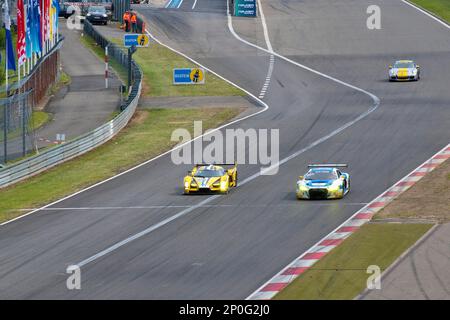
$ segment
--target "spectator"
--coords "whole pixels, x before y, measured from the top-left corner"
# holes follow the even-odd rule
[[[133,33],[137,33],[138,32],[137,23],[137,16],[133,11],[131,14],[131,19],[132,31]]]
[[[124,28],[125,32],[129,32],[130,26],[130,13],[129,11],[125,11],[125,13],[123,15]]]

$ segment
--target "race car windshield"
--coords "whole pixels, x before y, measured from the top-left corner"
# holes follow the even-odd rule
[[[397,62],[394,64],[394,68],[414,68],[414,63],[408,62]]]
[[[200,170],[195,173],[195,176],[198,177],[219,177],[224,175],[224,170],[210,170],[206,169],[204,170]]]
[[[305,177],[305,180],[334,180],[337,178],[335,173],[333,172],[322,172],[318,171],[320,172],[312,172],[308,173]]]

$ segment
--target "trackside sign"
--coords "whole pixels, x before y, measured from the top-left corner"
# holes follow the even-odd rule
[[[256,17],[257,15],[257,5],[256,0],[234,0],[234,15],[236,16],[249,17]]]
[[[181,68],[179,69],[173,69],[173,84],[176,85],[184,85],[182,84],[189,85],[204,84],[205,82],[205,70],[202,68]]]

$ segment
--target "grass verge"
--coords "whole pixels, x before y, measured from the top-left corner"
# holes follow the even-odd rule
[[[213,108],[207,109],[199,108],[197,109],[155,109],[138,111],[128,126],[121,131],[115,138],[87,154],[62,164],[41,174],[7,188],[0,190],[0,222],[8,220],[25,213],[24,209],[33,208],[49,203],[112,176],[146,160],[158,155],[174,146],[175,142],[170,141],[172,130],[183,126],[193,134],[193,120],[203,121],[204,130],[216,127],[226,122],[236,116],[242,111],[238,108]]]
[[[50,95],[54,95],[60,90],[64,87],[69,85],[71,82],[71,78],[68,74],[63,71],[62,71],[58,80],[58,82],[51,86],[49,90]]]
[[[295,280],[274,298],[279,300],[304,299],[332,299],[336,300],[347,299],[352,299],[362,292],[366,287],[366,282],[369,275],[366,271],[368,266],[377,265],[383,271],[388,267],[406,250],[411,246],[431,228],[432,224],[392,224],[383,223],[379,224],[367,224],[363,226],[340,245],[328,254]]]
[[[450,1],[448,0],[408,0],[415,4],[435,14],[440,17],[447,22],[450,23]]]
[[[424,177],[399,197],[392,202],[385,208],[381,210],[375,215],[374,220],[389,220],[404,221],[425,220],[433,222],[445,223],[450,222],[450,160],[446,160],[445,162]]]
[[[43,111],[33,111],[32,120],[29,125],[29,130],[36,130],[44,125],[51,120],[51,114]]]

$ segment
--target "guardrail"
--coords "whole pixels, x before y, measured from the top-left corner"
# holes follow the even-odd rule
[[[71,159],[79,156],[103,144],[112,138],[122,129],[126,126],[135,112],[141,92],[141,87],[142,73],[138,65],[132,60],[132,69],[133,79],[132,88],[127,100],[121,108],[123,111],[112,120],[93,130],[92,131],[66,143],[52,148],[38,155],[28,158],[4,168],[0,170],[0,188],[6,187],[22,180],[26,179],[39,173]],[[85,20],[84,32],[96,39],[97,43],[103,47],[108,45],[110,57],[127,67],[127,54],[122,50],[110,42],[95,30],[89,22]]]

